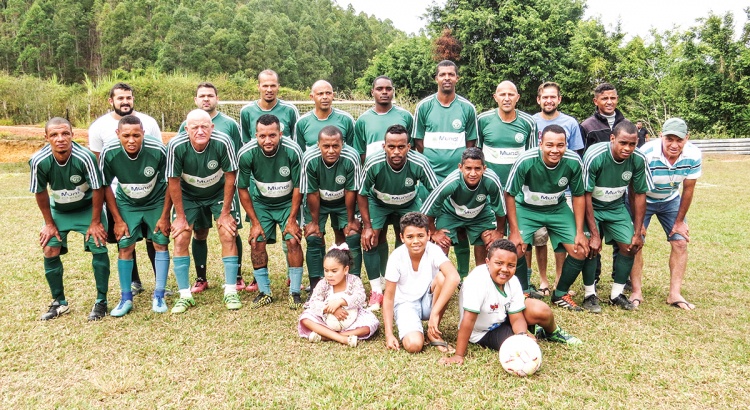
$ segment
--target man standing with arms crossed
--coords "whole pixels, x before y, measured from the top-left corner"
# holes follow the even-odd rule
[[[134,110],[134,89],[126,83],[117,83],[110,89],[108,102],[113,110],[100,117],[91,124],[88,131],[88,140],[89,148],[96,156],[98,160],[103,147],[107,142],[118,139],[116,132],[118,128],[118,122],[125,115],[134,115],[140,119],[144,128],[145,134],[161,140],[161,133],[157,121],[153,118],[143,113]],[[133,256],[134,264],[132,276],[133,280],[133,294],[136,295],[143,291],[142,283],[139,274],[135,250]],[[147,239],[146,243],[148,255],[155,273],[155,250],[153,244]],[[108,230],[108,243],[117,243],[113,232],[114,224],[110,223]],[[107,219],[112,220],[111,215],[107,209]],[[116,188],[116,183],[112,183],[112,189]]]
[[[447,177],[449,173],[453,171],[461,161],[461,156],[465,148],[476,146],[477,141],[477,126],[476,109],[468,100],[456,94],[456,85],[459,79],[458,68],[454,62],[448,60],[444,60],[438,63],[435,80],[438,86],[438,92],[420,101],[416,107],[414,127],[412,138],[417,151],[424,154],[431,164],[435,174],[440,182]],[[460,238],[458,243],[454,248],[457,260],[457,269],[462,278],[469,273],[469,262],[470,254],[468,238]]]

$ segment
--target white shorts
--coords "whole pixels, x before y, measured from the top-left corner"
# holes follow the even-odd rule
[[[403,302],[394,306],[394,318],[399,336],[400,341],[408,334],[414,332],[424,333],[422,321],[429,320],[432,307],[433,295],[429,288],[426,293],[418,300],[410,302]]]

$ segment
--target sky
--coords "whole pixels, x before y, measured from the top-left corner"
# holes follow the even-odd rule
[[[655,27],[660,30],[669,29],[676,25],[684,30],[695,24],[695,18],[708,16],[709,10],[720,16],[729,11],[733,12],[735,19],[735,28],[738,35],[745,20],[744,8],[750,6],[750,2],[746,3],[742,0],[631,0],[623,1],[601,0],[587,0],[587,8],[585,17],[600,17],[607,31],[613,31],[619,17],[628,39],[637,35],[647,39],[651,27]],[[341,6],[345,8],[350,4],[357,10],[376,17],[382,20],[389,19],[393,22],[395,27],[409,33],[417,33],[426,24],[420,17],[429,5],[435,2],[443,6],[446,0],[334,0]]]

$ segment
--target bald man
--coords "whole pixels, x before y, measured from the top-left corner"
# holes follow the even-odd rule
[[[195,222],[201,218],[214,218],[222,248],[222,258],[225,274],[224,296],[223,301],[227,309],[234,310],[241,308],[241,304],[236,288],[236,276],[238,260],[235,238],[239,221],[238,210],[234,208],[234,198],[237,163],[234,145],[230,138],[222,133],[214,132],[214,125],[209,114],[201,109],[195,109],[188,114],[185,128],[187,133],[179,134],[168,143],[167,164],[168,190],[174,204],[174,219],[171,226],[171,236],[174,240],[174,271],[178,284],[180,296],[171,313],[182,313],[195,304],[191,293],[188,274],[190,262],[189,247]]]
[[[311,89],[310,97],[314,102],[314,109],[301,116],[295,127],[295,137],[303,152],[309,147],[317,145],[319,132],[326,126],[331,125],[338,127],[344,137],[344,142],[348,145],[352,146],[354,135],[354,119],[350,114],[344,111],[333,107],[333,103],[335,96],[333,89],[330,83],[324,80],[318,80],[313,85]]]

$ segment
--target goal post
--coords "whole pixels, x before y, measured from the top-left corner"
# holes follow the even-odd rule
[[[340,100],[336,100],[332,102],[334,107],[345,111],[351,114],[355,120],[363,113],[374,105],[374,101],[362,101]],[[246,105],[254,101],[219,101],[219,110],[239,122],[240,110]],[[285,101],[286,102],[295,105],[299,111],[301,116],[314,108],[314,101]]]

